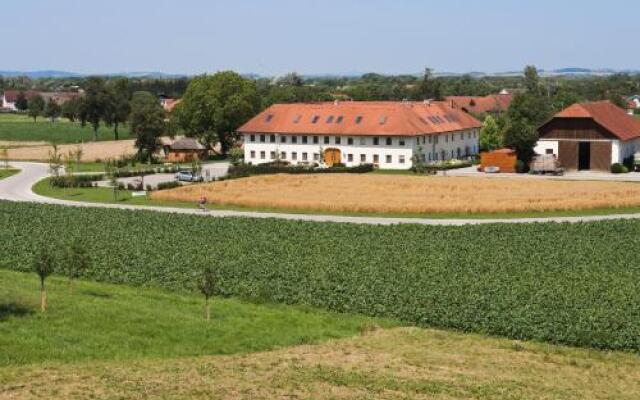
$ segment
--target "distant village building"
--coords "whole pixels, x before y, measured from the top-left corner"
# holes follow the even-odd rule
[[[373,164],[382,169],[409,169],[413,164],[414,156],[427,163],[470,156],[478,153],[478,142],[481,123],[470,115],[452,107],[446,102],[335,102],[323,103],[274,104],[238,129],[244,140],[245,161],[254,165],[279,160],[295,164],[316,164],[356,166],[362,164]]]
[[[165,150],[167,157],[167,161],[172,162],[186,162],[206,159],[208,152],[208,148],[202,144],[197,139],[191,138],[183,138],[165,146]]]
[[[538,129],[539,135],[539,140],[535,149],[537,154],[555,154],[563,168],[570,170],[594,170],[609,171],[612,163],[622,163],[625,158],[632,156],[640,149],[640,119],[629,115],[624,109],[620,108],[609,101],[601,101],[588,103],[575,104],[556,114],[553,118]]]
[[[167,113],[170,113],[180,101],[180,99],[175,99],[168,97],[164,95],[160,95],[159,98],[160,104]]]
[[[463,111],[474,115],[491,114],[498,114],[507,111],[513,99],[513,95],[504,89],[498,94],[494,94],[486,96],[449,96],[444,99],[450,103],[451,107],[463,110]]]
[[[29,99],[39,95],[47,102],[51,99],[55,101],[59,105],[61,105],[72,99],[82,96],[82,93],[76,92],[41,92],[29,90],[28,91],[10,90],[5,90],[2,96],[0,104],[0,108],[11,111],[17,111],[16,102],[20,94],[23,93],[25,98]]]

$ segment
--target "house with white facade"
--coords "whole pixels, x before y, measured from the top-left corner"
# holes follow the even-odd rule
[[[630,115],[623,109],[608,101],[601,101],[587,103],[575,104],[556,114],[553,118],[538,129],[539,139],[534,151],[539,154],[552,154],[556,155],[561,165],[568,170],[594,170],[609,171],[612,163],[622,163],[624,159],[631,156],[640,151],[640,119]]]
[[[410,169],[415,156],[427,163],[453,159],[461,159],[478,153],[480,122],[460,109],[454,109],[446,102],[367,102],[337,102],[315,103],[278,104],[270,107],[239,128],[238,132],[243,135],[245,162],[253,164],[269,163],[277,160],[286,161],[294,165],[315,163],[328,165],[343,164],[350,167],[362,164],[371,164],[382,169]]]

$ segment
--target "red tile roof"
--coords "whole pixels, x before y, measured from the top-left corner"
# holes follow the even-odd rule
[[[628,115],[626,111],[609,101],[600,101],[596,102],[574,104],[557,114],[552,118],[588,118],[593,120],[616,137],[624,141],[634,139],[640,137],[640,119]]]
[[[449,96],[444,99],[451,104],[452,107],[462,109],[463,111],[472,113],[477,115],[482,113],[499,112],[506,111],[509,107],[513,99],[513,94],[494,94],[482,97],[476,96]]]
[[[41,93],[38,93],[40,92],[28,90],[30,91],[9,90],[5,90],[4,93],[5,101],[12,103],[13,103],[17,100],[19,93],[23,92],[24,93],[26,98],[31,98]]]
[[[445,102],[347,102],[279,104],[269,107],[237,130],[241,133],[273,133],[290,135],[303,134],[317,135],[356,136],[413,136],[444,133],[482,127],[481,123],[470,115],[451,107]]]

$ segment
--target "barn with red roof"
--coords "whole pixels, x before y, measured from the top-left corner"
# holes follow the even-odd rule
[[[587,103],[575,104],[556,114],[553,118],[538,129],[539,139],[536,148],[536,154],[555,154],[563,167],[569,170],[592,170],[609,171],[612,163],[622,163],[625,158],[632,156],[640,149],[640,119],[630,115],[623,109],[608,101],[600,101]]]

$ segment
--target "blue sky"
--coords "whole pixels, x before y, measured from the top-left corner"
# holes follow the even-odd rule
[[[570,66],[597,68],[640,69],[640,0],[540,0],[536,1],[498,0],[421,0],[131,0],[12,0],[1,5],[3,39],[0,43],[0,70],[33,70],[54,69],[90,73],[105,73],[129,71],[159,71],[171,73],[202,73],[226,69],[270,75],[296,71],[302,73],[338,73],[353,72],[414,73],[429,65],[438,71],[464,72],[475,71],[494,72],[521,69],[526,63],[547,69]]]

